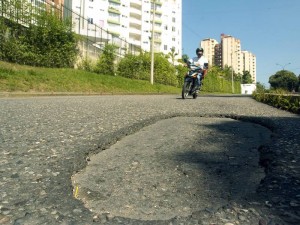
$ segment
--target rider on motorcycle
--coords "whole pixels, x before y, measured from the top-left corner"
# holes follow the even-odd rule
[[[197,56],[192,59],[194,64],[202,69],[200,73],[198,73],[197,78],[197,80],[195,88],[194,87],[193,91],[198,91],[200,89],[201,83],[201,82],[204,78],[207,72],[208,66],[208,60],[204,57],[203,52],[204,52],[203,48],[197,48],[196,50],[196,54]]]

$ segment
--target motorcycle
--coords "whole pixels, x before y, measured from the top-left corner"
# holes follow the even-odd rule
[[[184,61],[187,65],[189,70],[187,74],[185,75],[184,82],[182,89],[182,98],[185,99],[189,96],[192,96],[194,100],[195,99],[198,97],[198,90],[195,90],[195,88],[197,84],[197,75],[202,72],[202,69],[199,67],[195,66],[192,60],[190,59],[185,59]],[[199,89],[201,87],[200,85]]]

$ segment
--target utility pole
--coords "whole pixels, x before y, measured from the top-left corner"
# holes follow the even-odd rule
[[[156,6],[155,4],[156,0],[153,0],[153,11],[152,22],[152,26],[151,43],[151,69],[150,80],[151,84],[153,84],[154,68],[154,26],[155,10]]]
[[[240,50],[236,50],[236,51],[231,52],[231,69],[232,69],[231,73],[232,71],[231,76],[232,89],[232,93],[236,92],[235,91],[234,86],[234,77],[233,62],[233,54],[237,54],[235,53],[240,52]]]
[[[234,81],[233,76],[234,78],[233,73],[233,52],[231,52],[231,73],[232,71],[231,76],[231,81],[232,85],[231,83],[232,87],[232,93],[234,93]]]

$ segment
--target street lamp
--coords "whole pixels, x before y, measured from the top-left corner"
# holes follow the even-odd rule
[[[284,71],[286,66],[291,64],[292,63],[288,63],[284,65],[283,65],[276,63],[276,65],[281,66],[283,71]]]
[[[154,26],[155,10],[156,6],[155,4],[156,0],[154,0],[153,3],[153,10],[152,23],[152,27],[151,44],[151,69],[150,80],[151,84],[153,84],[154,68]],[[151,2],[150,3],[151,5]]]

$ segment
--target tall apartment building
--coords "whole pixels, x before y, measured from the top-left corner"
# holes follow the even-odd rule
[[[243,71],[248,71],[251,75],[252,79],[256,84],[256,59],[255,55],[248,51],[241,51],[241,41],[238,39],[230,35],[221,34],[221,43],[219,43],[215,40],[210,38],[202,40],[199,45],[205,50],[204,54],[207,53],[205,56],[208,58],[210,65],[215,65],[224,68],[227,66],[232,67],[235,73],[239,74],[243,74]]]
[[[250,52],[246,51],[242,51],[243,63],[243,70],[245,71],[249,71],[249,72],[254,83],[256,83],[256,59],[255,55]]]
[[[214,60],[215,64],[212,64],[220,67],[222,67],[222,47],[221,43],[217,44],[215,46],[215,58]]]
[[[200,48],[201,46],[204,50],[204,55],[208,60],[209,65],[216,65],[215,59],[216,61],[216,55],[215,57],[216,52],[215,50],[218,43],[215,39],[208,38],[203,40],[200,43]]]
[[[223,69],[226,65],[232,67],[235,72],[241,74],[243,73],[243,68],[241,54],[241,44],[240,40],[229,35],[221,34],[222,55],[222,67]]]
[[[140,47],[146,51],[151,51],[152,28],[154,32],[154,51],[158,52],[169,53],[171,48],[175,48],[176,53],[180,56],[182,55],[182,0],[72,0],[65,0],[65,2],[72,2],[72,10],[76,12],[73,24],[74,24],[74,32],[84,35],[89,35],[99,37],[103,37],[103,35],[97,30],[90,28],[89,24],[94,24],[111,34],[124,40],[129,43]],[[82,17],[86,18],[88,20],[80,19]],[[105,40],[97,40],[100,42]]]

